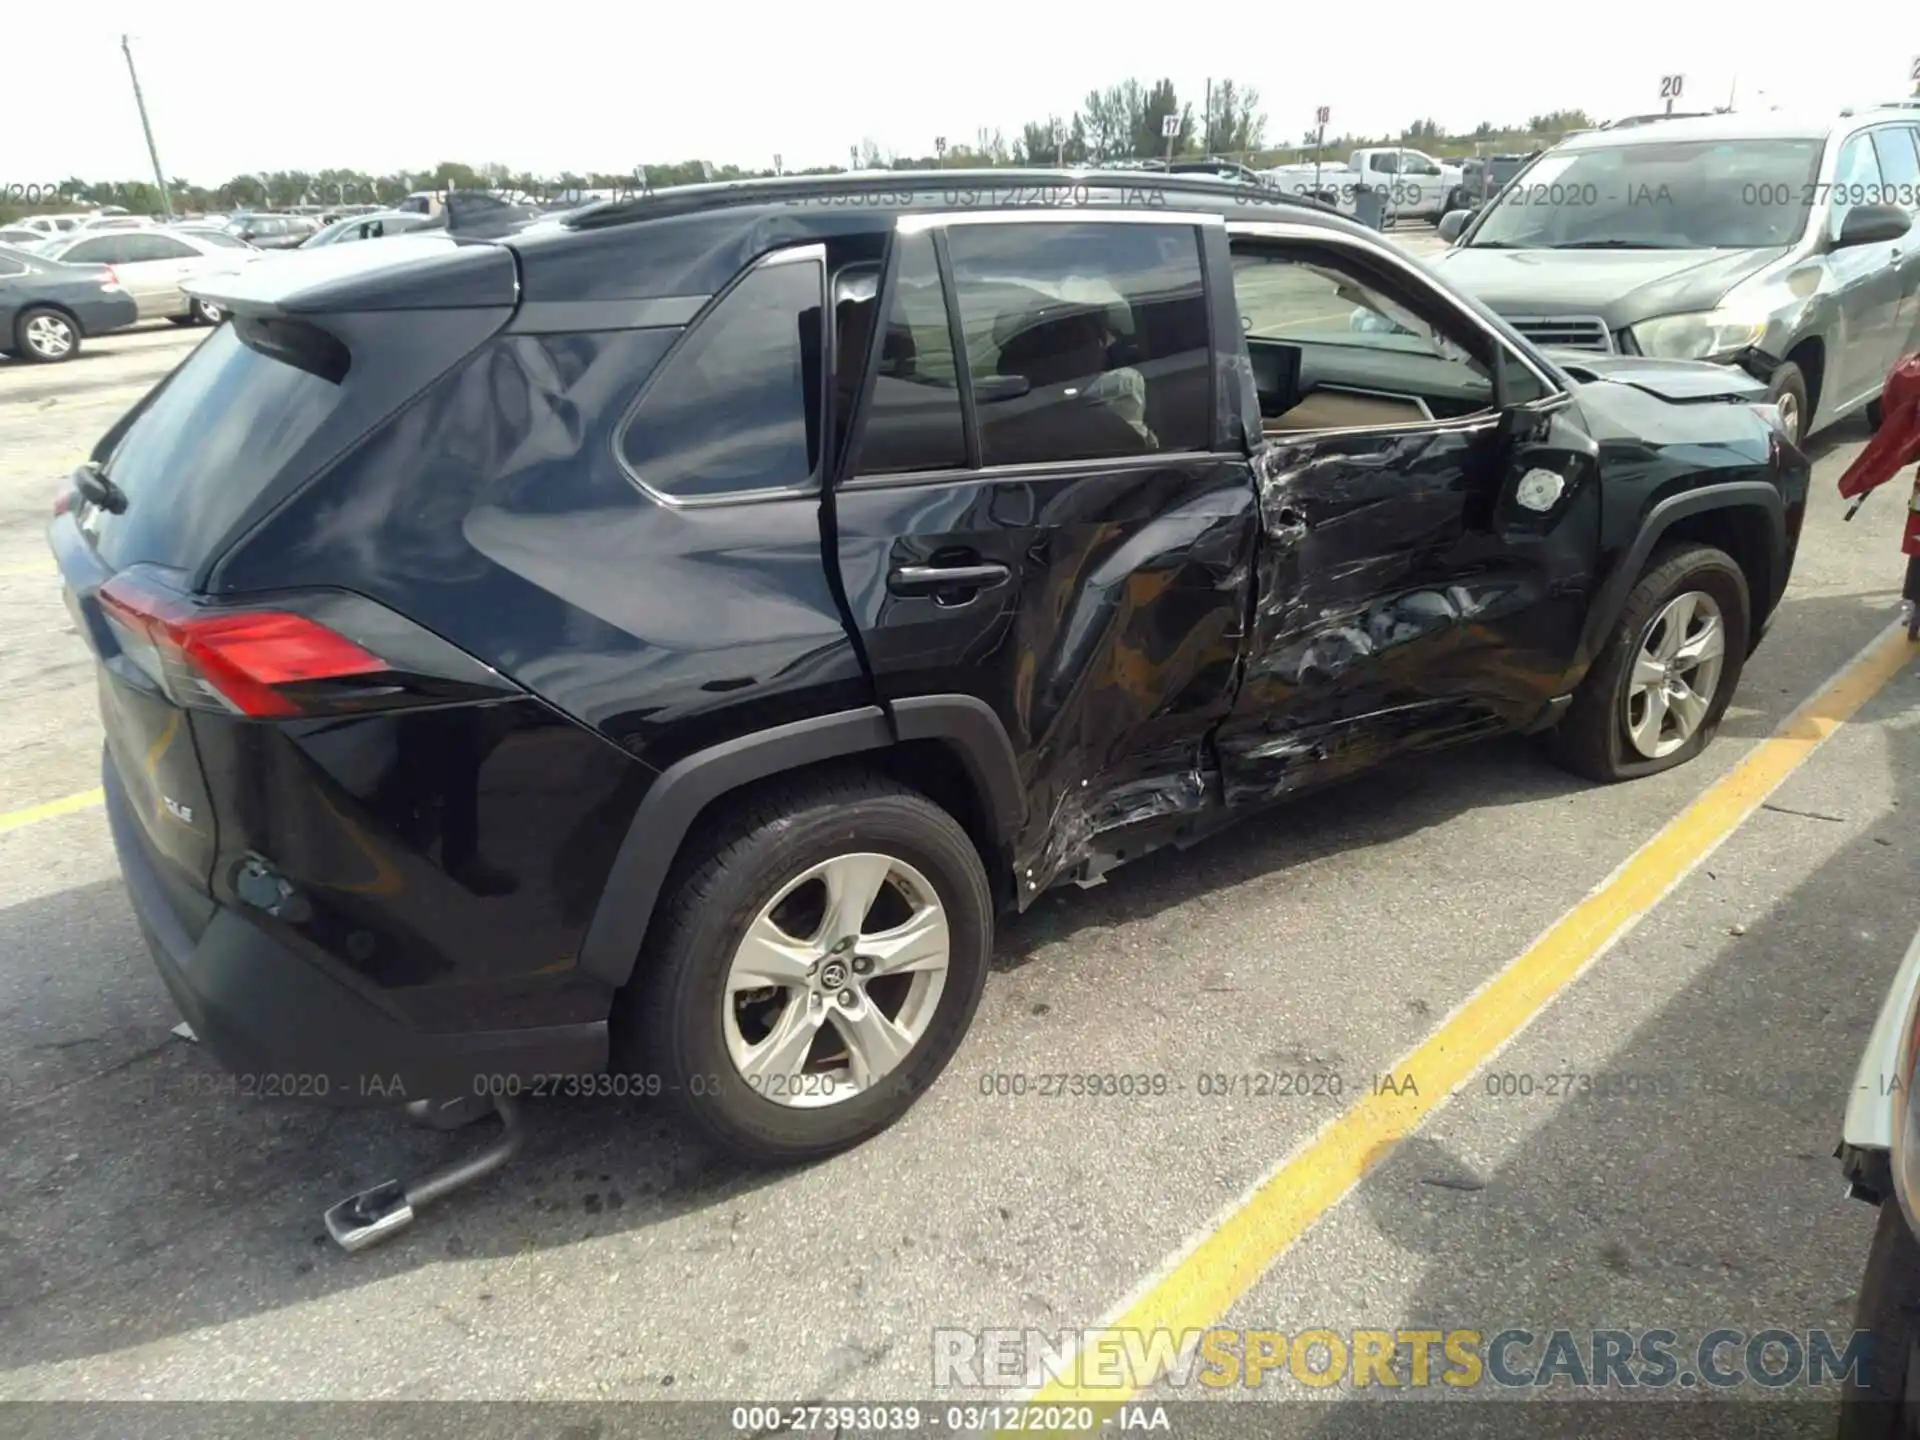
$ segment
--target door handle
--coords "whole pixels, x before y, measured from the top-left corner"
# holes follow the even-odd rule
[[[945,565],[909,565],[896,568],[888,574],[889,591],[902,596],[920,595],[953,596],[953,603],[972,598],[975,593],[1003,585],[1011,578],[1011,568],[996,561]]]

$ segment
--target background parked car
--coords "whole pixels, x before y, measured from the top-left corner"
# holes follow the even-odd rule
[[[1461,162],[1462,179],[1448,203],[1447,210],[1462,209],[1473,212],[1492,199],[1540,152],[1536,150],[1522,154],[1504,154],[1485,157],[1470,157]]]
[[[1733,364],[1764,381],[1796,440],[1862,410],[1876,424],[1881,387],[1894,360],[1920,346],[1920,247],[1910,229],[1920,209],[1920,114],[1890,109],[1850,117],[1798,119],[1771,113],[1668,120],[1597,131],[1564,141],[1534,160],[1476,217],[1451,211],[1439,232],[1455,246],[1430,263],[1541,345]]]
[[[43,250],[52,260],[109,265],[135,300],[142,320],[165,318],[181,323],[217,324],[225,315],[222,310],[185,294],[182,281],[233,269],[261,258],[259,252],[229,236],[213,236],[202,232],[149,227],[143,230],[76,235]]]
[[[80,351],[82,339],[131,325],[139,317],[137,304],[108,267],[63,264],[12,246],[0,245],[0,353],[35,363],[57,363],[70,359]]]
[[[391,211],[345,216],[324,227],[301,242],[298,248],[309,249],[403,233],[437,223],[432,217],[416,213]]]
[[[14,223],[14,227],[35,232],[41,241],[62,237],[73,233],[88,216],[84,214],[63,214],[59,215],[37,215],[24,218]]]
[[[47,238],[42,232],[19,226],[10,225],[5,227],[0,227],[0,244],[21,248],[36,246]]]
[[[261,213],[239,213],[228,222],[225,232],[262,250],[290,249],[297,247],[320,228],[316,220],[303,216]]]

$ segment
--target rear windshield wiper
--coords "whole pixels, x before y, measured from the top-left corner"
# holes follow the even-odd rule
[[[86,501],[111,514],[124,513],[128,502],[125,492],[106,477],[97,462],[89,461],[76,468],[72,477],[75,489]]]

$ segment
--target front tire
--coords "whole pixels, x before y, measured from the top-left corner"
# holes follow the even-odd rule
[[[1767,401],[1778,408],[1783,425],[1787,428],[1790,439],[1797,445],[1804,443],[1811,418],[1806,380],[1800,368],[1792,362],[1784,362],[1775,369],[1769,383]]]
[[[1659,554],[1634,587],[1608,641],[1549,740],[1550,753],[1563,767],[1594,781],[1609,783],[1661,773],[1695,758],[1710,742],[1739,682],[1749,644],[1751,604],[1744,573],[1727,553],[1705,545],[1684,545]]]
[[[224,320],[226,313],[223,307],[195,298],[191,300],[188,319],[190,323],[201,325],[216,326]]]
[[[17,317],[14,332],[15,349],[20,358],[30,363],[48,364],[66,362],[79,353],[81,348],[81,334],[77,323],[66,313],[49,307],[37,306],[25,310]]]
[[[983,991],[992,941],[993,909],[985,868],[965,829],[926,797],[881,777],[859,774],[778,785],[701,823],[664,894],[635,975],[615,1011],[615,1065],[630,1073],[650,1072],[698,1130],[723,1150],[750,1163],[790,1163],[820,1158],[864,1141],[897,1121],[942,1072],[963,1039]]]
[[[1850,1371],[1843,1386],[1838,1440],[1894,1440],[1916,1433],[1902,1412],[1920,1398],[1920,1377],[1913,1363],[1916,1344],[1920,1342],[1914,1322],[1920,1309],[1920,1249],[1896,1198],[1890,1195],[1881,1202],[1857,1306],[1855,1328],[1871,1335],[1865,1385]]]

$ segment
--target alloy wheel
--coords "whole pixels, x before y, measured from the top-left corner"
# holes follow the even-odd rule
[[[949,969],[950,940],[947,916],[934,888],[916,868],[893,856],[866,852],[840,855],[813,866],[785,885],[752,922],[730,962],[722,996],[724,1043],[739,1074],[764,1099],[800,1109],[841,1103],[867,1091],[898,1068],[924,1037],[937,1010]]]
[[[73,347],[74,337],[71,325],[57,316],[42,313],[30,319],[25,327],[25,343],[39,355],[49,359],[57,359],[69,353]]]
[[[1704,591],[1684,591],[1666,604],[1643,634],[1633,664],[1624,699],[1624,727],[1635,750],[1646,759],[1660,759],[1683,747],[1699,732],[1717,692],[1725,660],[1726,628],[1718,603]]]

